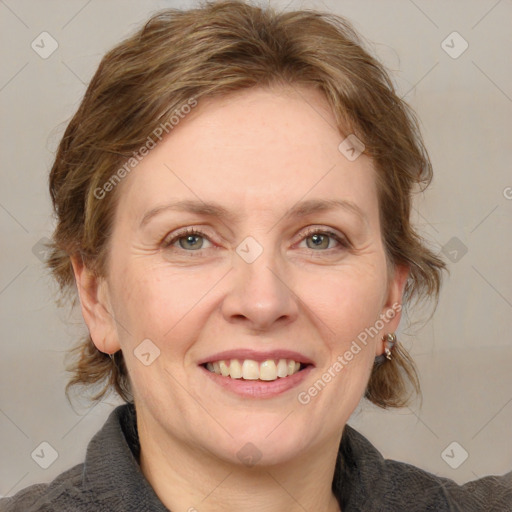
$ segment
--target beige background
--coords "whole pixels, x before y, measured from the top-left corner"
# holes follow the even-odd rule
[[[413,216],[430,245],[449,259],[450,277],[445,281],[439,306],[432,320],[399,331],[400,339],[410,347],[420,369],[425,402],[399,411],[382,411],[363,403],[349,422],[367,436],[387,457],[403,460],[461,482],[488,474],[501,474],[512,469],[512,320],[512,274],[510,270],[512,219],[511,129],[512,123],[511,2],[493,0],[465,1],[297,1],[272,3],[278,7],[327,9],[348,17],[372,44],[375,52],[391,69],[400,94],[417,110],[435,169],[435,181],[425,195],[418,198]],[[63,366],[64,351],[83,329],[80,315],[54,306],[55,287],[46,274],[37,252],[37,243],[53,231],[46,178],[58,140],[105,51],[141,24],[153,12],[163,7],[196,5],[186,1],[48,1],[4,0],[0,2],[0,28],[2,63],[0,84],[1,136],[0,220],[2,245],[0,271],[1,343],[0,372],[0,495],[11,495],[32,483],[47,482],[84,458],[87,443],[118,402],[112,398],[91,409],[77,405],[73,412],[64,396],[66,376]],[[30,46],[43,30],[49,33],[60,45],[52,55],[44,60]],[[48,469],[41,469],[30,455],[44,440],[58,452],[58,457]],[[465,52],[454,58],[466,40],[469,46]],[[461,462],[465,450],[469,456],[457,469],[451,468]]]

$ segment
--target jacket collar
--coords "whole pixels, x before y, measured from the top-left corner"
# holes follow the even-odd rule
[[[136,412],[132,402],[119,406],[111,412],[101,430],[97,432],[88,445],[83,474],[84,489],[108,510],[117,511],[126,511],[130,510],[158,512],[168,512],[141,471],[139,464],[140,460],[140,445],[137,431]],[[386,480],[385,461],[381,455],[368,440],[348,425],[346,425],[340,443],[332,486],[333,491],[343,510],[373,510],[375,496],[382,497],[388,484]]]
[[[136,414],[134,405],[130,403],[116,407],[110,414],[102,429],[97,432],[88,445],[83,472],[83,486],[97,502],[102,505],[98,509],[114,511],[168,512],[141,471],[139,464],[140,448],[137,431]]]
[[[345,425],[338,453],[332,486],[333,492],[337,498],[343,511],[356,510],[363,510],[369,512],[382,509],[383,497],[390,491],[389,473],[386,467],[386,461],[375,447],[362,435],[348,425]]]

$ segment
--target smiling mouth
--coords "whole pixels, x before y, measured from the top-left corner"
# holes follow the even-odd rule
[[[201,365],[209,371],[218,375],[232,379],[249,380],[274,381],[288,377],[297,373],[312,365],[298,362],[291,359],[271,359],[260,362],[254,360],[248,359],[241,360],[237,359],[232,359],[228,360],[222,360],[205,363]]]

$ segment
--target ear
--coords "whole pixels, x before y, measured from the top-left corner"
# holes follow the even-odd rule
[[[108,283],[104,278],[100,278],[91,270],[85,266],[80,256],[72,256],[71,259],[80,301],[82,314],[89,331],[92,340],[95,346],[102,352],[110,354],[115,352],[120,349],[115,321],[112,312],[108,290]]]
[[[403,295],[410,268],[408,265],[395,265],[390,279],[388,285],[388,292],[384,307],[380,315],[384,325],[379,335],[379,339],[376,345],[376,356],[380,355],[384,352],[385,344],[382,340],[382,336],[389,333],[394,333],[398,328],[400,322],[402,309]]]

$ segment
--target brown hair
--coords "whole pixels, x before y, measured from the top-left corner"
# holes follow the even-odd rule
[[[337,15],[309,10],[278,13],[270,7],[265,9],[236,0],[205,3],[191,10],[168,9],[153,16],[140,30],[107,53],[103,58],[76,113],[65,130],[50,175],[50,192],[57,218],[48,264],[63,292],[76,292],[70,256],[80,254],[86,266],[101,276],[105,274],[109,238],[116,201],[116,189],[98,199],[98,191],[142,147],[163,123],[169,125],[170,117],[193,98],[219,96],[250,87],[282,84],[312,86],[324,93],[335,116],[341,134],[355,134],[363,143],[376,168],[382,235],[390,270],[396,263],[411,266],[404,292],[404,303],[421,298],[434,298],[437,305],[444,262],[431,252],[410,224],[412,194],[416,186],[426,188],[432,179],[432,169],[414,113],[397,95],[385,68],[371,56],[348,21]],[[88,336],[69,352],[75,358],[68,370],[73,372],[65,391],[76,385],[104,385],[91,401],[99,400],[112,388],[126,401],[133,401],[129,378],[121,350],[113,359],[99,351]],[[414,364],[403,347],[397,346],[392,360],[374,366],[365,396],[380,407],[399,407],[408,403],[408,384],[420,391]]]

